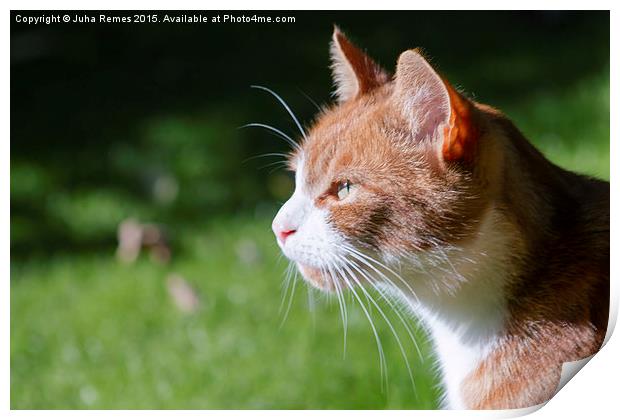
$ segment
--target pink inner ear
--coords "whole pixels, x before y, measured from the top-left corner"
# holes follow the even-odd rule
[[[442,128],[448,125],[450,114],[450,107],[446,97],[439,92],[434,92],[430,91],[426,96],[418,105],[413,105],[418,109],[413,111],[419,113],[418,123],[418,127],[416,131],[416,137],[423,140],[432,140],[436,138],[438,134],[444,133]],[[429,89],[435,89],[434,87]]]
[[[416,50],[410,50],[401,54],[398,61],[396,75],[396,87],[395,94],[402,105],[404,114],[409,121],[415,138],[419,140],[431,140],[436,138],[438,133],[442,133],[441,128],[449,124],[450,112],[450,103],[449,94],[445,85],[439,76],[423,57]]]

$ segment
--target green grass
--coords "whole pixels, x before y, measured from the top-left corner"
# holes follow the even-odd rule
[[[325,298],[318,298],[313,312],[308,309],[307,287],[298,285],[288,318],[281,328],[282,315],[278,313],[281,281],[285,263],[277,264],[277,251],[266,220],[257,222],[231,221],[224,226],[200,229],[201,233],[188,236],[187,243],[191,250],[169,266],[158,265],[145,258],[130,266],[117,263],[112,252],[100,256],[63,258],[14,265],[12,275],[11,310],[11,408],[421,408],[435,408],[436,395],[430,360],[421,361],[412,350],[409,354],[415,376],[416,394],[411,386],[402,357],[385,324],[379,326],[389,363],[388,386],[382,393],[377,350],[367,322],[361,311],[349,302],[348,348],[343,359],[343,331],[335,301],[330,304]],[[202,304],[196,314],[184,314],[176,308],[167,292],[165,278],[171,272],[182,274],[199,292]],[[256,245],[258,257],[244,263],[238,254],[241,248]],[[420,346],[428,355],[428,348],[420,335]]]
[[[593,77],[584,80],[564,92],[554,93],[540,91],[528,96],[522,101],[510,104],[504,110],[525,134],[550,160],[563,167],[581,173],[608,180],[610,164],[610,118],[609,73],[603,72]]]
[[[343,330],[336,302],[319,295],[313,310],[308,303],[306,286],[298,284],[288,319],[280,329],[282,315],[278,312],[285,261],[278,262],[279,253],[269,230],[268,216],[211,220],[199,226],[182,227],[175,233],[179,247],[170,265],[159,265],[144,257],[132,266],[117,263],[112,246],[96,252],[72,253],[65,251],[54,256],[22,256],[11,261],[11,408],[32,408],[435,408],[438,395],[430,350],[422,334],[416,332],[425,360],[418,358],[402,328],[397,328],[407,347],[416,385],[414,393],[398,348],[387,326],[374,311],[388,362],[388,387],[382,391],[378,354],[370,328],[358,306],[349,301],[348,348],[343,358]],[[549,158],[567,168],[609,179],[609,73],[592,78],[565,92],[539,92],[520,96],[519,102],[507,102],[503,109]],[[92,191],[87,195],[52,200],[46,205],[79,234],[89,235],[94,231],[111,239],[117,219],[116,210],[125,208],[124,196]],[[197,312],[185,315],[176,308],[168,294],[165,280],[171,272],[184,276],[199,293],[201,305]],[[34,194],[46,181],[46,176],[25,168],[12,166],[12,193]],[[257,258],[239,258],[240,248],[256,249]],[[24,218],[12,214],[12,230],[17,234]],[[20,190],[14,183],[22,183],[26,186]]]

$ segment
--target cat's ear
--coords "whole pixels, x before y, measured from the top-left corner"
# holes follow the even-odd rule
[[[347,39],[337,26],[334,26],[334,30],[332,40],[330,47],[332,72],[335,86],[335,95],[339,103],[345,102],[369,91],[385,83],[389,80],[389,75],[366,54]]]
[[[421,139],[433,139],[438,138],[443,140],[439,151],[444,160],[449,162],[462,161],[471,161],[476,151],[479,134],[475,116],[475,110],[473,104],[461,95],[431,67],[418,50],[408,50],[401,54],[398,61],[395,79],[396,83],[395,94],[403,108],[404,114],[410,119],[414,137]]]

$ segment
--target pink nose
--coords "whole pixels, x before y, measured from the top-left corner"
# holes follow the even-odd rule
[[[272,224],[272,229],[274,233],[283,246],[287,238],[296,232],[296,229],[288,223],[284,222],[276,217]]]
[[[281,230],[276,232],[276,234],[281,242],[283,244],[284,244],[287,238],[296,232],[296,230],[292,229],[288,230]]]

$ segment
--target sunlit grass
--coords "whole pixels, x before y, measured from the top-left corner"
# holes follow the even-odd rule
[[[548,92],[536,92],[519,102],[510,104],[505,111],[530,140],[553,162],[563,167],[577,172],[604,179],[609,179],[610,106],[609,85],[609,73],[603,73],[595,77],[582,81],[564,92],[552,94]]]
[[[306,286],[298,284],[289,316],[280,329],[282,314],[278,313],[285,264],[278,264],[277,251],[265,220],[253,221],[231,221],[224,227],[205,227],[186,237],[191,250],[168,266],[157,265],[144,256],[137,264],[128,266],[116,262],[111,251],[101,256],[63,258],[14,265],[12,275],[11,312],[11,408],[424,408],[435,408],[436,394],[430,359],[420,360],[410,344],[410,359],[414,370],[416,390],[412,389],[402,358],[389,330],[375,313],[388,361],[388,388],[382,392],[377,351],[367,321],[353,302],[349,302],[348,350],[343,355],[343,331],[335,300],[331,303],[319,296],[312,312],[309,306]],[[166,276],[174,272],[186,278],[197,290],[201,303],[197,313],[184,314],[176,308],[166,290]],[[424,338],[419,334],[419,345],[429,354]],[[402,339],[407,340],[405,330],[399,328]]]

